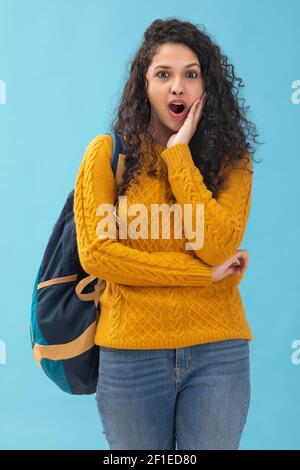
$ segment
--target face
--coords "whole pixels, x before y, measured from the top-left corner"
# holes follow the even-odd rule
[[[184,118],[187,114],[194,101],[201,96],[205,89],[204,80],[201,73],[201,65],[197,56],[190,48],[182,44],[167,43],[159,46],[147,71],[146,78],[147,79],[146,86],[147,96],[151,106],[151,117],[149,129],[153,136],[155,142],[165,146],[170,136],[178,131],[184,122]],[[177,119],[170,114],[168,105],[170,101],[176,99],[180,99],[184,100],[187,106],[184,111],[184,117],[181,119]],[[190,64],[197,64],[195,65],[186,67]]]

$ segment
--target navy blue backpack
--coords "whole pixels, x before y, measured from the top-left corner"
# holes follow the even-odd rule
[[[94,338],[101,309],[99,302],[99,295],[105,287],[105,281],[85,272],[80,263],[77,246],[73,206],[74,200],[74,188],[68,195],[64,206],[54,226],[35,279],[32,297],[30,330],[31,334],[32,352],[38,364],[52,381],[65,392],[78,395],[95,393],[97,384],[99,360],[99,346],[94,344]],[[119,154],[125,154],[123,140],[119,134],[111,134],[113,141],[112,169],[116,177]]]

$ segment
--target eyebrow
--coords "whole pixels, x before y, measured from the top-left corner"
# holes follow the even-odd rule
[[[172,68],[171,66],[163,65],[157,65],[154,69],[154,70],[158,68],[164,68],[168,69]],[[198,66],[200,69],[200,65],[197,63],[192,63],[187,65],[183,68],[187,68],[193,66]]]

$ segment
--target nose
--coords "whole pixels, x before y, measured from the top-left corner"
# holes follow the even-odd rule
[[[175,80],[171,86],[171,94],[180,95],[183,93],[183,87],[181,83],[181,79],[179,77],[176,81],[176,78]]]

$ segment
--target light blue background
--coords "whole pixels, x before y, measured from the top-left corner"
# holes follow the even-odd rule
[[[109,449],[100,424],[94,396],[78,397],[63,393],[40,370],[31,354],[29,327],[32,288],[37,269],[52,228],[68,193],[74,185],[77,171],[87,144],[94,136],[107,130],[129,71],[129,63],[142,39],[143,32],[154,19],[173,16],[204,25],[235,67],[236,72],[245,82],[244,96],[251,108],[250,118],[256,122],[264,145],[258,147],[257,159],[263,158],[263,162],[254,166],[254,181],[251,212],[244,241],[241,246],[249,250],[250,264],[240,288],[254,338],[251,344],[252,394],[250,409],[241,444],[241,449],[299,449],[300,393],[300,364],[292,364],[292,342],[300,338],[299,275],[299,169],[299,122],[300,106],[292,102],[292,82],[300,78],[299,30],[300,2],[296,0],[194,0],[152,0],[141,5],[140,0],[123,1],[69,0],[0,0],[0,79],[6,84],[6,104],[0,105],[1,206],[1,257],[0,340],[6,344],[6,364],[0,365],[0,449]]]

